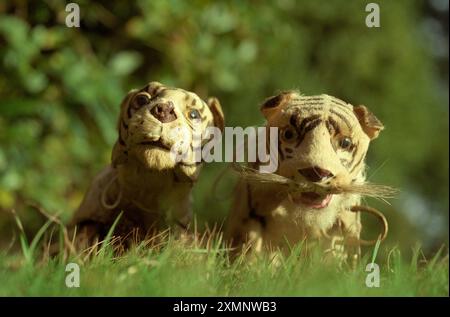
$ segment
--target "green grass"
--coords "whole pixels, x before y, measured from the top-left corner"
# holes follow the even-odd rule
[[[20,238],[22,251],[9,254],[3,252],[0,256],[0,296],[448,296],[448,256],[443,256],[443,249],[430,259],[426,260],[422,254],[420,247],[414,247],[411,259],[405,259],[397,248],[385,250],[384,260],[377,262],[377,258],[382,258],[383,247],[378,245],[371,249],[367,249],[363,258],[355,269],[329,264],[323,264],[317,252],[306,258],[301,256],[302,245],[294,246],[289,257],[283,258],[279,266],[270,265],[270,259],[263,257],[248,262],[242,256],[230,264],[226,251],[217,235],[209,240],[206,247],[200,247],[198,242],[187,242],[171,238],[167,238],[162,246],[155,248],[144,247],[142,244],[132,248],[122,256],[114,256],[110,242],[111,236],[98,248],[98,252],[86,262],[80,255],[66,260],[63,256],[42,260],[42,252],[36,252],[36,245],[42,236],[43,228],[29,245],[23,237]],[[65,284],[66,272],[65,267],[68,262],[80,263],[80,288],[68,288]],[[379,264],[381,276],[379,288],[370,288],[365,285],[367,274],[365,266],[373,261]]]

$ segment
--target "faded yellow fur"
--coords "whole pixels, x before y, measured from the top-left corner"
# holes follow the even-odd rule
[[[141,236],[148,234],[153,230],[168,228],[174,224],[184,226],[189,222],[191,214],[191,190],[200,172],[201,164],[193,159],[192,131],[195,124],[202,134],[208,126],[216,126],[223,129],[224,119],[218,99],[210,98],[206,103],[195,94],[178,88],[167,87],[157,82],[151,82],[142,89],[130,91],[122,102],[118,124],[119,136],[112,152],[112,163],[103,169],[94,179],[79,208],[74,215],[71,223],[72,227],[77,226],[80,241],[90,243],[96,237],[102,239],[120,212],[124,213],[115,234],[126,235],[137,228]],[[177,162],[170,153],[171,146],[187,135],[188,155]]]
[[[332,188],[338,188],[349,184],[365,184],[365,167],[364,160],[370,141],[378,136],[383,127],[380,121],[363,106],[355,107],[329,95],[305,96],[291,90],[272,97],[265,101],[261,109],[267,121],[266,127],[279,127],[279,165],[275,173],[295,181],[309,181]],[[265,250],[272,252],[277,250],[288,251],[290,247],[302,241],[308,245],[325,242],[325,246],[331,254],[341,248],[337,245],[341,239],[359,239],[361,231],[361,223],[359,214],[349,211],[350,207],[360,204],[361,195],[350,193],[333,194],[332,196],[305,193],[291,193],[276,184],[252,182],[242,178],[237,186],[235,200],[226,225],[225,236],[236,249],[249,249],[257,253]],[[343,257],[347,257],[348,253],[353,257],[359,256],[359,246],[355,245],[344,252],[337,252]],[[325,236],[332,236],[338,240],[329,241]],[[312,181],[319,174],[313,175],[321,170],[319,179]],[[313,195],[314,200],[306,195]],[[259,167],[257,162],[253,168]]]

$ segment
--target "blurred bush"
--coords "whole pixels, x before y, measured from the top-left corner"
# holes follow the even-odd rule
[[[298,89],[307,94],[329,93],[354,104],[366,104],[384,123],[387,128],[371,148],[368,174],[371,180],[400,187],[403,194],[390,206],[368,201],[386,211],[391,223],[391,242],[407,247],[419,239],[431,248],[448,240],[448,90],[442,81],[448,81],[448,71],[440,69],[423,25],[430,3],[419,1],[377,1],[381,9],[381,28],[365,27],[365,1],[330,1],[325,4],[314,1],[170,1],[160,0],[128,2],[78,0],[81,12],[81,28],[65,27],[65,0],[29,1],[14,0],[0,3],[0,210],[4,213],[12,208],[26,210],[27,201],[36,201],[53,213],[62,212],[66,219],[77,206],[90,180],[99,169],[109,162],[110,150],[116,138],[115,124],[121,99],[128,90],[153,80],[195,91],[202,97],[217,95],[225,110],[228,126],[262,125],[263,121],[258,105],[266,97],[284,89]],[[227,177],[219,184],[222,200],[214,199],[210,187],[223,163],[206,167],[195,193],[197,214],[200,220],[222,221],[230,202],[231,181]],[[448,65],[448,40],[446,60]]]

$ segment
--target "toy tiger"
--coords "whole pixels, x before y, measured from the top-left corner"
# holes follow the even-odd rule
[[[276,255],[279,250],[287,250],[298,242],[327,241],[326,249],[342,258],[357,258],[360,253],[359,239],[362,228],[359,214],[352,211],[353,206],[359,205],[362,194],[382,197],[390,191],[388,187],[365,183],[365,158],[370,142],[378,136],[384,125],[364,106],[355,107],[330,95],[306,96],[294,91],[288,91],[269,98],[263,103],[261,110],[267,121],[266,128],[277,127],[279,132],[278,153],[278,168],[272,176],[255,172],[262,163],[253,163],[250,170],[255,171],[250,178],[242,177],[238,183],[234,203],[226,224],[225,237],[235,249],[243,248],[258,253],[265,249]],[[285,184],[303,185],[303,190],[295,190]],[[343,250],[343,240],[356,242]],[[385,222],[385,233],[388,226]]]
[[[200,134],[208,127],[213,126],[224,129],[224,117],[219,101],[215,98],[209,98],[207,104],[194,93],[177,88],[171,88],[157,82],[151,82],[142,89],[130,91],[122,102],[118,124],[118,139],[112,151],[112,163],[101,171],[94,179],[79,208],[74,215],[70,227],[77,226],[78,245],[88,245],[95,238],[103,239],[121,210],[123,214],[115,231],[117,236],[126,235],[135,229],[145,236],[150,230],[164,228],[177,224],[184,227],[189,221],[191,213],[191,190],[200,172],[201,163],[191,159],[194,149],[192,134],[195,119],[199,124]],[[187,133],[189,146],[185,149],[189,153],[177,161],[172,156],[171,150],[176,142],[185,139]]]

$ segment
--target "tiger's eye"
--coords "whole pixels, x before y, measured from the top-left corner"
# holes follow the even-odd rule
[[[296,136],[296,132],[295,130],[291,128],[288,128],[284,130],[282,135],[285,140],[288,141],[292,141]]]
[[[346,137],[342,138],[339,142],[339,146],[344,149],[347,150],[353,145],[352,141],[349,137]]]
[[[146,94],[140,94],[135,97],[135,102],[137,106],[141,107],[148,104],[150,101],[150,97]]]
[[[193,119],[198,119],[200,118],[200,114],[198,110],[194,109],[193,109],[191,110],[190,110],[188,115],[190,119],[195,120]]]

